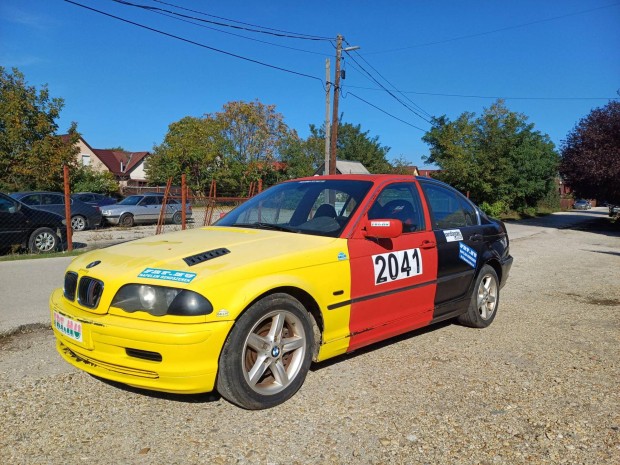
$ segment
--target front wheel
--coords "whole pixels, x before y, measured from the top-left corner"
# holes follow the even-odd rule
[[[81,231],[85,230],[87,226],[87,222],[85,218],[81,215],[77,215],[71,218],[71,226],[74,232],[75,231]]]
[[[28,248],[31,253],[42,253],[53,252],[58,248],[59,242],[58,237],[52,229],[46,227],[42,227],[34,231],[29,238]]]
[[[240,317],[231,331],[221,353],[217,384],[217,389],[222,396],[231,402],[244,408],[253,410],[269,408],[283,403],[295,394],[304,382],[311,362],[313,342],[313,330],[308,313],[299,301],[286,294],[274,294],[255,303]]]
[[[484,328],[490,325],[494,319],[496,315],[499,302],[499,282],[497,274],[493,268],[489,265],[484,265],[481,270],[477,278],[470,304],[467,312],[459,317],[458,321],[464,325],[477,328]]]
[[[182,222],[182,213],[177,211],[178,212],[175,212],[172,218],[172,222],[177,225],[180,225]]]
[[[132,227],[134,224],[134,218],[132,214],[128,213],[123,213],[119,219],[119,224],[123,227]]]

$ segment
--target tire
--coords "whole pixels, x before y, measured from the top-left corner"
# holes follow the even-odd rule
[[[73,231],[81,231],[85,230],[87,226],[87,223],[86,218],[80,215],[76,215],[71,218],[71,226]]]
[[[123,213],[119,219],[119,225],[125,227],[132,227],[134,224],[134,218],[132,214],[128,213]]]
[[[52,229],[46,227],[42,227],[34,231],[29,238],[28,247],[29,251],[35,254],[52,252],[58,249],[59,241],[58,237]]]
[[[499,281],[495,270],[489,265],[484,265],[481,270],[477,278],[469,307],[467,312],[459,317],[458,320],[463,325],[476,328],[486,328],[492,323],[497,313],[499,302]]]
[[[299,301],[288,295],[279,293],[269,296],[252,305],[236,322],[225,343],[220,358],[217,385],[218,392],[227,400],[241,407],[251,410],[270,408],[279,405],[293,396],[303,384],[311,363],[314,337],[312,325],[308,313]]]
[[[173,214],[172,221],[174,224],[179,225],[182,223],[182,213],[178,211]]]

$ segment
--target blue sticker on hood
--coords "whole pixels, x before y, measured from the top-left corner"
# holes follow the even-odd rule
[[[138,275],[139,278],[157,279],[160,280],[165,280],[183,283],[189,283],[196,277],[196,273],[185,272],[183,271],[169,270],[153,268],[147,268]]]
[[[345,260],[347,259],[347,255],[343,252],[340,252],[338,255],[338,260],[340,261]]]

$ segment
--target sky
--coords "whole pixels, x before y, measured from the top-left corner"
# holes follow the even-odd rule
[[[288,126],[307,138],[309,124],[322,125],[325,120],[325,62],[329,58],[333,77],[335,66],[335,37],[342,34],[345,47],[361,47],[343,54],[342,66],[345,71],[339,107],[343,121],[357,125],[389,149],[388,160],[402,159],[421,168],[430,148],[421,140],[433,115],[455,119],[465,111],[479,115],[500,97],[511,111],[523,113],[539,132],[547,134],[557,146],[588,112],[620,97],[620,3],[612,0],[400,1],[270,1],[126,0],[134,5],[109,0],[0,0],[0,66],[20,69],[29,85],[39,88],[46,84],[52,97],[63,97],[65,105],[57,122],[61,134],[75,121],[84,139],[94,148],[122,147],[129,151],[150,151],[164,140],[169,124],[186,117],[218,112],[227,101],[256,101],[274,105]]]

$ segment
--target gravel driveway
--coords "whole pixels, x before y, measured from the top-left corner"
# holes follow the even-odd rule
[[[489,329],[477,330],[446,324],[418,331],[312,368],[301,391],[285,404],[267,411],[244,411],[213,395],[184,397],[147,393],[104,382],[70,367],[54,352],[52,330],[45,328],[0,339],[0,463],[13,464],[189,464],[318,464],[619,464],[620,458],[620,236],[617,230],[561,230],[547,228],[537,235],[511,241],[515,261],[507,286],[503,290],[498,317]]]

